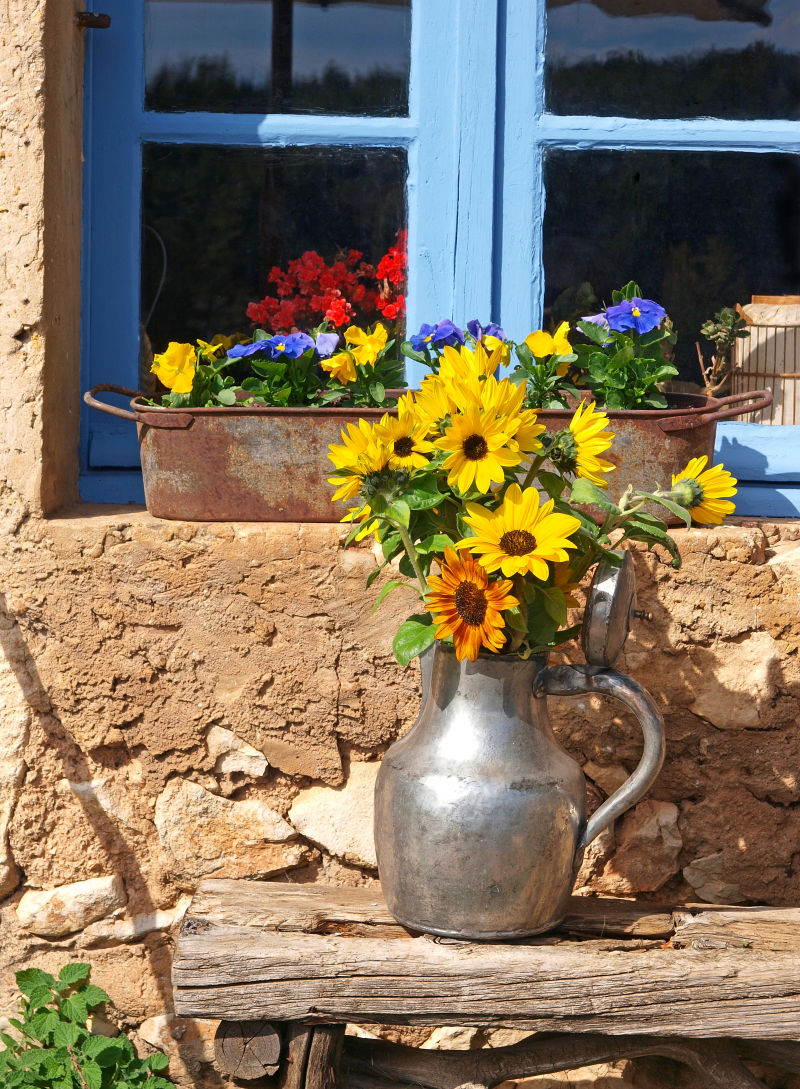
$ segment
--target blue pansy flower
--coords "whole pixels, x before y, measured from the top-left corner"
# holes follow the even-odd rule
[[[268,351],[273,359],[279,359],[283,357],[297,358],[310,348],[314,348],[314,342],[308,334],[299,332],[286,335],[275,335],[267,341]]]
[[[606,320],[610,329],[614,331],[621,332],[633,329],[638,333],[644,334],[658,327],[666,314],[666,310],[659,304],[651,300],[635,297],[629,301],[624,300],[618,304],[607,308],[605,312]]]
[[[247,344],[241,344],[235,345],[228,350],[227,355],[228,358],[244,358],[252,356],[260,352],[269,353],[270,340],[260,340]]]
[[[331,332],[322,332],[317,335],[315,345],[317,354],[321,358],[329,358],[336,349],[339,341],[339,334]]]
[[[418,333],[410,336],[410,342],[413,349],[417,351],[421,351],[431,347],[436,330],[436,326],[423,323]]]
[[[449,319],[445,319],[437,323],[433,336],[433,343],[437,347],[448,345],[453,346],[457,344],[462,345],[466,342],[462,330],[458,327]]]

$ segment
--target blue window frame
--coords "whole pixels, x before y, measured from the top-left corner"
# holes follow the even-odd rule
[[[647,120],[623,117],[554,115],[544,109],[545,0],[413,0],[409,110],[407,117],[358,117],[148,112],[144,110],[144,0],[106,0],[112,28],[87,37],[84,289],[84,385],[107,381],[135,387],[138,365],[141,150],[144,142],[230,145],[241,147],[300,145],[401,146],[408,152],[409,328],[441,316],[493,318],[514,332],[540,325],[544,298],[542,239],[545,200],[543,158],[547,148],[771,153],[800,154],[800,121]],[[718,428],[717,452],[742,481],[737,511],[744,515],[789,516],[800,514],[800,428],[722,422]],[[84,499],[104,502],[143,501],[133,427],[96,414],[83,420],[81,492]]]

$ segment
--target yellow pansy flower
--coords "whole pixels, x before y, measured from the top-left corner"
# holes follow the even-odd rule
[[[554,355],[567,355],[572,353],[572,349],[568,339],[569,327],[569,322],[562,322],[554,335],[542,330],[532,332],[526,337],[524,342],[536,359],[544,358]]]
[[[388,338],[387,328],[378,322],[371,333],[351,325],[345,332],[345,341],[351,348],[355,362],[362,366],[373,365],[376,361],[380,352],[384,349]]]
[[[184,343],[170,342],[165,352],[156,354],[151,367],[151,371],[165,387],[173,392],[182,394],[191,392],[193,383],[197,359],[197,354],[192,344]]]
[[[357,376],[353,356],[350,352],[343,351],[326,359],[320,359],[320,367],[343,385],[356,381]]]

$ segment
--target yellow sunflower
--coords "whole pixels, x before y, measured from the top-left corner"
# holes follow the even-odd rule
[[[448,485],[458,487],[462,493],[467,493],[474,485],[481,493],[487,493],[492,483],[503,483],[505,467],[518,465],[522,459],[520,448],[512,449],[508,446],[511,435],[494,415],[481,412],[478,407],[474,406],[453,416],[442,437],[436,441],[436,446],[450,454],[443,463],[443,468],[448,470]]]
[[[355,326],[349,326],[344,335],[346,343],[351,346],[352,354],[358,364],[363,366],[374,364],[379,354],[384,348],[387,342],[388,334],[387,329],[380,322],[375,325],[373,332],[365,331]]]
[[[535,578],[546,581],[551,573],[548,564],[568,560],[568,550],[578,547],[568,539],[580,526],[580,521],[572,516],[553,512],[554,502],[551,498],[541,508],[537,488],[527,488],[523,491],[517,482],[510,484],[499,508],[491,512],[475,503],[467,503],[467,514],[464,519],[476,535],[457,542],[456,548],[469,548],[478,558],[478,562],[489,572],[501,571],[505,577],[530,573]]]
[[[722,464],[705,469],[708,460],[706,456],[690,459],[686,468],[678,474],[672,476],[672,488],[678,502],[691,512],[692,520],[702,524],[721,524],[724,518],[735,510],[735,504],[728,499],[737,493],[737,480]]]
[[[410,469],[421,468],[427,465],[429,460],[425,455],[434,451],[435,447],[426,439],[429,429],[427,421],[408,410],[408,402],[404,401],[398,407],[398,417],[393,417],[386,413],[375,427],[376,437],[390,450],[389,469]]]
[[[501,650],[504,643],[503,629],[506,624],[501,612],[517,607],[520,601],[509,593],[513,583],[505,579],[490,583],[486,572],[467,551],[460,554],[448,546],[445,552],[441,576],[429,576],[430,590],[426,598],[425,608],[432,613],[437,628],[435,634],[439,640],[452,636],[457,659],[475,661],[482,646],[494,652]]]
[[[353,356],[349,351],[342,351],[330,357],[320,360],[320,367],[343,385],[356,381],[357,376]]]
[[[375,427],[363,419],[359,419],[357,424],[348,424],[346,429],[341,432],[343,444],[330,444],[328,458],[339,472],[327,480],[337,488],[333,496],[333,500],[354,498],[360,492],[364,476],[370,471],[378,471],[386,466],[390,455],[388,449],[382,445],[375,435]]]
[[[420,388],[413,397],[414,410],[420,419],[425,421],[428,431],[432,431],[448,416],[456,411],[456,403],[446,383],[437,375],[429,375],[421,383]]]
[[[197,353],[191,344],[185,343],[170,342],[165,352],[154,355],[151,371],[165,387],[175,393],[189,393],[192,389],[197,358]]]
[[[607,482],[600,474],[614,470],[616,466],[612,463],[601,459],[599,455],[609,449],[613,443],[614,433],[605,430],[609,423],[609,418],[604,412],[598,411],[594,402],[586,403],[582,401],[575,412],[568,428],[575,446],[574,463],[574,471],[577,476],[587,479],[601,488],[607,488]]]
[[[541,452],[542,445],[538,438],[546,429],[545,425],[538,423],[538,411],[534,409],[523,410],[520,416],[520,424],[515,432],[513,441],[523,453],[528,454]]]

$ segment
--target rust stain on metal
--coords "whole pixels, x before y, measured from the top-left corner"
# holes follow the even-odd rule
[[[375,409],[278,409],[251,407],[242,408],[161,410],[165,417],[148,405],[145,423],[137,420],[147,509],[158,518],[204,521],[252,521],[339,522],[345,507],[330,501],[333,489],[326,481],[333,469],[328,457],[328,444],[341,442],[341,429],[362,417],[377,421],[384,411]],[[179,413],[192,416],[190,426],[177,426],[169,417]],[[139,415],[136,400],[131,405]]]

